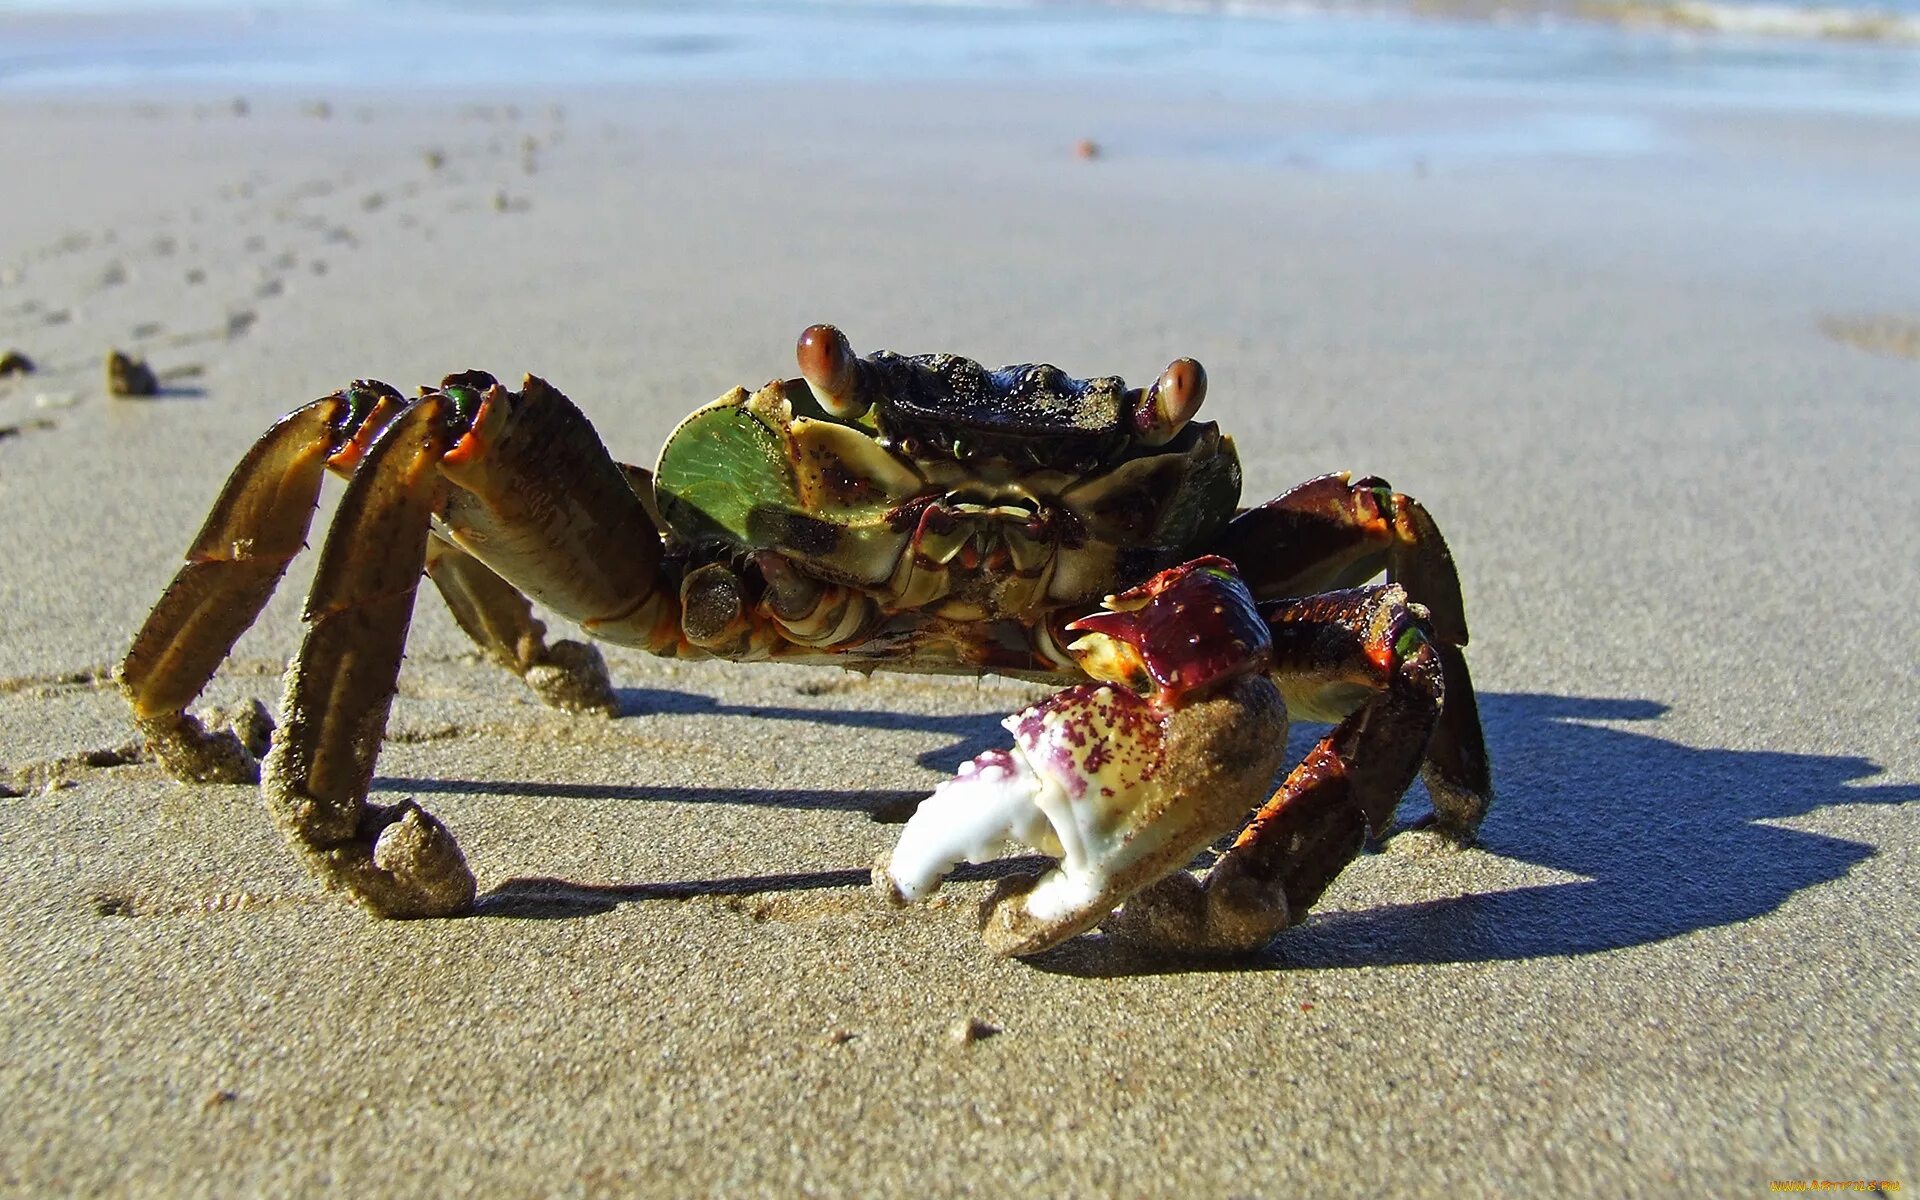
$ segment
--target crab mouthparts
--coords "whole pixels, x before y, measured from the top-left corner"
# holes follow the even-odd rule
[[[949,497],[941,505],[948,512],[960,517],[1025,523],[1032,520],[1037,514],[1037,508],[1030,503],[981,503],[959,500]]]

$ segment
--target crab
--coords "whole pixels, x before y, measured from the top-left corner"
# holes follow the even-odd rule
[[[1195,416],[1207,391],[1204,369],[1183,357],[1142,390],[1111,376],[1075,380],[1049,364],[989,369],[958,355],[856,354],[837,328],[816,324],[797,341],[799,377],[733,391],[690,414],[667,439],[654,472],[615,461],[572,401],[531,375],[515,393],[480,371],[453,375],[412,399],[369,379],[299,408],[268,429],[239,464],[115,675],[157,760],[180,780],[259,782],[271,818],[320,882],[383,917],[452,917],[475,907],[476,882],[452,834],[414,801],[375,806],[367,798],[423,573],[482,651],[561,709],[615,710],[603,657],[587,642],[547,641],[534,601],[599,640],[670,656],[1011,676],[1063,688],[1005,722],[1015,744],[973,758],[921,804],[873,874],[876,891],[897,904],[926,899],[961,861],[986,862],[1017,841],[1059,860],[1040,874],[1003,876],[984,901],[979,928],[994,953],[1029,956],[1096,927],[1119,941],[1186,951],[1246,952],[1302,918],[1336,874],[1389,825],[1406,788],[1424,776],[1434,836],[1470,842],[1493,793],[1464,647],[1468,638],[1454,562],[1426,509],[1379,479],[1325,474],[1255,508],[1239,507],[1241,473],[1232,440]],[[263,710],[196,716],[187,711],[304,545],[324,475],[348,479],[309,593],[276,729]],[[1292,715],[1334,725],[1274,790]],[[1191,865],[1237,830],[1201,877]]]

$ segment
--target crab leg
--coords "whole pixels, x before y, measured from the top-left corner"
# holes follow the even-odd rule
[[[283,728],[263,766],[263,791],[276,822],[323,882],[348,890],[376,916],[449,916],[471,908],[475,883],[451,834],[411,800],[389,809],[368,804],[367,796],[398,673],[418,584],[436,538],[461,548],[435,550],[437,577],[464,626],[512,667],[553,665],[522,591],[583,622],[643,636],[651,632],[671,591],[658,585],[659,538],[638,497],[577,408],[545,383],[529,377],[520,393],[508,393],[488,376],[456,375],[406,408],[369,448],[351,479],[325,543],[304,616],[309,629],[287,679]],[[576,661],[573,683],[606,684],[596,653],[589,669]]]
[[[177,777],[238,782],[258,776],[274,820],[324,881],[347,889],[379,916],[445,915],[471,907],[474,882],[450,834],[412,801],[387,809],[366,802],[422,570],[430,572],[461,625],[489,654],[523,677],[547,702],[570,708],[611,708],[612,696],[598,651],[569,641],[547,645],[525,592],[613,639],[650,647],[677,642],[677,596],[662,583],[659,529],[645,505],[646,473],[614,464],[580,411],[550,386],[529,377],[520,393],[508,393],[488,376],[469,372],[409,403],[383,384],[365,381],[298,410],[265,434],[235,469],[180,570],[115,674],[164,766]],[[322,475],[329,470],[351,476],[325,545],[304,614],[309,629],[287,677],[282,729],[263,765],[254,762],[272,722],[259,713],[251,746],[227,730],[209,731],[183,711],[254,619],[307,536]]]
[[[569,711],[613,713],[618,705],[600,652],[590,644],[565,639],[548,645],[545,640],[546,626],[534,616],[528,598],[475,558],[436,533],[427,543],[426,571],[459,625],[492,660],[521,678],[546,704]]]
[[[145,622],[114,676],[133,708],[136,723],[168,772],[177,778],[206,782],[249,782],[257,778],[259,745],[248,746],[232,731],[206,729],[184,709],[202,691],[235,642],[256,619],[293,557],[303,548],[325,469],[352,460],[398,407],[399,396],[383,386],[364,382],[295,410],[263,435],[236,466],[186,555],[187,560]]]
[[[1387,581],[1404,585],[1409,601],[1427,609],[1432,651],[1440,662],[1447,700],[1427,747],[1422,773],[1434,805],[1436,831],[1460,843],[1471,841],[1493,797],[1490,767],[1472,682],[1461,648],[1469,642],[1460,585],[1450,552],[1432,518],[1417,500],[1392,490],[1383,479],[1336,473],[1305,482],[1278,498],[1233,518],[1213,549],[1239,563],[1263,565],[1248,578],[1249,589],[1263,602],[1363,584],[1385,570]]]
[[[1317,743],[1201,882],[1181,872],[1133,899],[1107,929],[1114,936],[1159,946],[1208,952],[1254,950],[1283,924],[1299,922],[1331,881],[1360,851],[1370,834],[1382,834],[1419,767],[1443,705],[1443,673],[1430,630],[1398,584],[1387,584],[1260,605],[1274,640],[1272,674],[1291,710],[1324,717],[1351,707],[1354,695],[1371,695]],[[1286,913],[1285,920],[1261,933],[1259,917]]]
[[[351,476],[374,440],[406,403],[395,390],[377,381],[363,380],[290,413],[261,437],[236,466],[186,555],[187,560],[152,611],[114,675],[134,710],[135,723],[170,776],[198,782],[256,782],[272,721],[257,704],[255,713],[219,713],[213,730],[185,711],[265,605],[293,558],[304,548],[324,473]],[[587,644],[561,640],[549,647],[524,595],[440,535],[430,545],[428,570],[462,628],[493,658],[518,675],[547,703],[570,710],[611,710],[615,705],[599,652]],[[632,491],[648,483],[645,471],[622,469],[635,475]]]
[[[440,464],[440,475],[453,484],[441,514],[446,537],[524,593],[602,639],[622,644],[650,646],[678,621],[673,589],[657,587],[662,550],[657,528],[640,501],[626,472],[612,460],[589,422],[563,394],[536,377],[527,377],[519,393],[510,393],[482,373],[449,377],[442,385],[476,402],[468,429]]]
[[[389,809],[365,801],[394,690],[440,483],[436,466],[455,436],[453,401],[437,392],[413,403],[376,440],[351,480],[327,537],[304,614],[309,629],[288,675],[282,710],[283,726],[263,765],[262,789],[274,820],[323,882],[350,891],[378,916],[434,916],[463,912],[472,905],[475,881],[446,829],[411,800]]]

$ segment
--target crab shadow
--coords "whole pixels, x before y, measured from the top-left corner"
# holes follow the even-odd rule
[[[621,716],[652,714],[742,716],[873,731],[901,730],[948,735],[955,739],[952,743],[919,753],[914,760],[920,766],[944,772],[988,749],[1004,746],[1009,739],[1000,723],[1005,713],[978,713],[954,715],[917,714],[875,709],[832,709],[801,706],[729,703],[706,695],[656,688],[617,688]]]
[[[1503,961],[1591,954],[1639,946],[1764,916],[1807,888],[1842,878],[1877,851],[1868,844],[1766,823],[1836,805],[1908,805],[1920,800],[1920,785],[1861,783],[1882,772],[1867,758],[1689,747],[1620,725],[1657,721],[1667,707],[1651,701],[1524,694],[1482,696],[1482,713],[1495,763],[1499,794],[1475,850],[1575,875],[1580,879],[1315,916],[1276,939],[1263,952],[1238,961],[1146,959],[1095,939],[1079,939],[1034,960],[1036,967],[1056,973],[1097,976],[1235,969],[1300,969]],[[1445,873],[1451,855],[1422,865]]]
[[[582,784],[544,781],[499,781],[383,776],[372,781],[375,791],[598,800],[630,800],[690,804],[711,803],[857,812],[880,824],[904,824],[930,790],[748,788],[671,785]],[[479,898],[479,915],[528,919],[559,919],[604,913],[624,903],[856,887],[869,883],[870,867],[848,868],[814,872],[623,884],[587,884],[546,877],[514,878]],[[915,714],[884,710],[840,710],[793,705],[736,704],[698,693],[652,688],[617,688],[620,717],[655,714],[748,717],[871,731],[899,730],[946,735],[954,740],[915,755],[916,764],[944,772],[1007,739],[999,713],[948,715]],[[1044,868],[1046,860],[1027,855],[982,865],[961,865],[950,878],[956,882],[983,881]]]
[[[1590,954],[1642,945],[1766,915],[1806,888],[1839,879],[1876,852],[1868,844],[1766,824],[1837,805],[1906,805],[1920,800],[1920,785],[1863,783],[1882,770],[1866,758],[1689,747],[1631,727],[1656,722],[1668,709],[1654,701],[1493,693],[1480,697],[1500,793],[1472,854],[1491,854],[1563,872],[1578,879],[1314,916],[1254,956],[1229,961],[1140,955],[1095,937],[1083,937],[1029,961],[1041,971],[1082,976],[1479,962]],[[850,867],[820,872],[593,886],[554,879],[511,879],[481,899],[483,914],[536,919],[590,915],[626,902],[863,886],[867,869]],[[903,822],[925,791],[817,790],[663,787],[385,778],[375,782],[381,790],[748,804],[861,812],[878,821]],[[1007,739],[997,713],[945,716],[730,704],[695,694],[651,689],[622,691],[623,711],[724,714],[799,720],[854,729],[903,729],[949,735],[953,742],[918,756],[922,764],[943,770]],[[977,880],[1034,869],[1041,860],[1029,858],[963,869],[954,878]],[[1294,733],[1288,761],[1296,761],[1323,730],[1303,727]],[[1442,855],[1427,866],[1439,874],[1467,861]]]

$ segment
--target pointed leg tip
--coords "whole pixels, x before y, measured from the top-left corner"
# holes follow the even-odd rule
[[[1428,814],[1391,834],[1384,842],[1384,848],[1388,853],[1405,858],[1428,858],[1445,856],[1472,848],[1477,844],[1477,820],[1465,825],[1451,821],[1437,812]]]
[[[618,715],[619,705],[602,654],[595,646],[564,639],[548,647],[545,658],[527,670],[524,677],[527,684],[546,705],[569,712]]]
[[[169,776],[186,782],[252,784],[261,779],[261,760],[269,749],[274,722],[258,700],[238,705],[205,709],[195,716],[181,713],[136,721],[151,751]]]
[[[1452,782],[1430,769],[1422,773],[1433,807],[1433,812],[1416,822],[1414,828],[1431,832],[1434,836],[1448,840],[1458,849],[1474,844],[1480,827],[1495,798],[1491,784],[1485,783],[1478,787]]]
[[[258,763],[269,751],[276,723],[264,704],[257,699],[229,706],[211,707],[201,712],[200,719],[210,731],[230,735],[255,761],[255,774],[257,778]]]
[[[410,801],[400,806],[400,817],[382,829],[373,842],[370,864],[387,886],[376,889],[358,889],[370,910],[381,916],[412,918],[460,916],[473,911],[476,893],[476,882],[455,840],[442,823]]]

